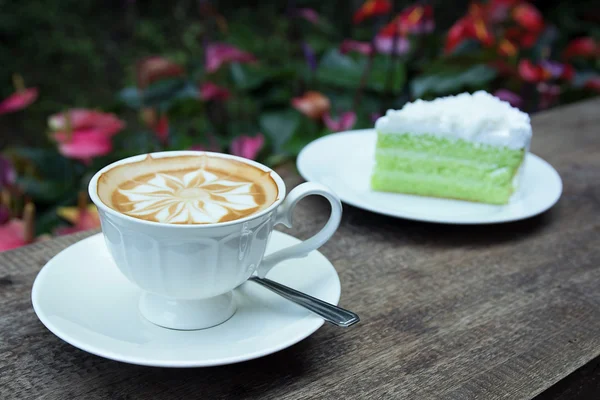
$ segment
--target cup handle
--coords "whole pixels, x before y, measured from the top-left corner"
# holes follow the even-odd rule
[[[275,219],[275,225],[279,224],[283,224],[289,228],[292,228],[292,220],[294,208],[299,201],[305,197],[311,195],[319,195],[325,197],[329,202],[331,206],[331,213],[328,221],[322,229],[316,234],[307,240],[297,244],[278,251],[264,258],[258,268],[257,275],[262,279],[277,264],[287,259],[306,257],[310,252],[317,249],[329,240],[337,229],[341,221],[342,207],[340,199],[329,189],[325,186],[314,182],[306,182],[293,189],[279,207]]]

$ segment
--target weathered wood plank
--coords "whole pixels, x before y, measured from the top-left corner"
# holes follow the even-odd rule
[[[392,219],[347,206],[340,229],[321,250],[335,264],[343,284],[341,304],[360,313],[363,322],[347,331],[327,326],[299,344],[274,355],[241,364],[208,369],[174,370],[133,366],[105,360],[74,348],[49,333],[34,316],[30,300],[31,283],[42,265],[63,248],[90,233],[54,239],[0,255],[0,399],[42,398],[49,399],[212,398],[301,399],[319,397],[360,398],[526,399],[534,397],[600,355],[600,141],[597,130],[600,123],[600,100],[593,100],[535,115],[533,151],[555,166],[563,178],[564,192],[560,201],[551,211],[529,220],[494,226],[446,226]],[[305,239],[327,220],[328,205],[316,197],[303,201],[296,212],[294,229],[284,231]],[[571,390],[557,384],[556,398],[569,398],[569,393],[586,393],[581,387]],[[291,187],[300,182],[292,168],[282,172]],[[537,399],[551,398],[547,391]]]

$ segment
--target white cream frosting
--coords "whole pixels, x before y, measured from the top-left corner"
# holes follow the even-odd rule
[[[496,146],[503,146],[512,149],[529,149],[532,133],[529,115],[513,107],[507,102],[503,101],[484,91],[478,91],[472,94],[464,93],[454,96],[443,97],[430,101],[417,100],[411,103],[407,103],[401,110],[388,110],[385,116],[379,118],[374,126],[378,132],[392,134],[425,134],[465,140],[473,142]]]
[[[181,179],[167,173],[158,173],[150,180],[127,190],[119,189],[119,192],[128,198],[133,207],[127,214],[141,217],[151,215],[159,222],[168,223],[217,223],[232,210],[238,211],[251,209],[258,206],[253,195],[251,182],[242,182],[225,179],[205,170],[200,169],[185,174]]]

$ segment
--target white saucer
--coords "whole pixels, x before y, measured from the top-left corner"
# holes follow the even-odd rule
[[[33,307],[41,322],[58,337],[80,349],[105,358],[140,365],[167,367],[204,367],[240,362],[271,354],[297,343],[317,330],[324,321],[296,305],[255,284],[247,282],[234,291],[239,308],[232,318],[222,324],[212,328],[194,331],[177,331],[158,327],[141,316],[138,310],[140,290],[128,281],[115,266],[107,251],[102,234],[97,234],[67,248],[50,260],[39,273],[33,285],[32,296]],[[336,305],[340,297],[340,281],[332,264],[319,252],[313,251],[307,258],[282,262],[269,273],[269,278]],[[298,243],[299,239],[274,230],[266,253]]]
[[[330,187],[345,203],[374,212],[390,216],[429,222],[457,224],[481,224],[507,222],[524,219],[544,212],[557,202],[562,192],[562,183],[559,175],[549,163],[531,153],[526,158],[520,187],[507,205],[499,206],[455,200],[434,198],[392,193],[377,192],[370,190],[370,177],[373,166],[376,140],[376,132],[370,129],[345,132],[328,135],[309,144],[301,152],[297,160],[297,166],[300,173],[306,180],[320,183]]]

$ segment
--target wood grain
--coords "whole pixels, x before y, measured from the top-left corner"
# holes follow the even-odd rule
[[[214,368],[180,370],[142,367],[114,362],[90,355],[65,343],[46,330],[33,313],[30,298],[31,285],[39,269],[60,250],[91,233],[59,238],[0,254],[0,399],[140,399],[225,399],[229,398],[260,399],[349,398],[374,399],[528,399],[536,396],[600,355],[600,143],[598,133],[600,100],[592,100],[536,115],[533,119],[534,135],[532,151],[552,164],[563,178],[564,192],[557,206],[542,215],[515,223],[485,226],[450,226],[414,222],[381,216],[346,205],[340,229],[321,250],[334,264],[342,281],[341,305],[360,313],[361,323],[347,330],[326,326],[297,345],[273,355],[245,363]],[[328,219],[328,205],[316,197],[300,203],[295,216],[295,229],[284,230],[300,238],[307,238]],[[291,168],[282,172],[291,187],[301,181]],[[559,393],[570,393],[564,386]]]

